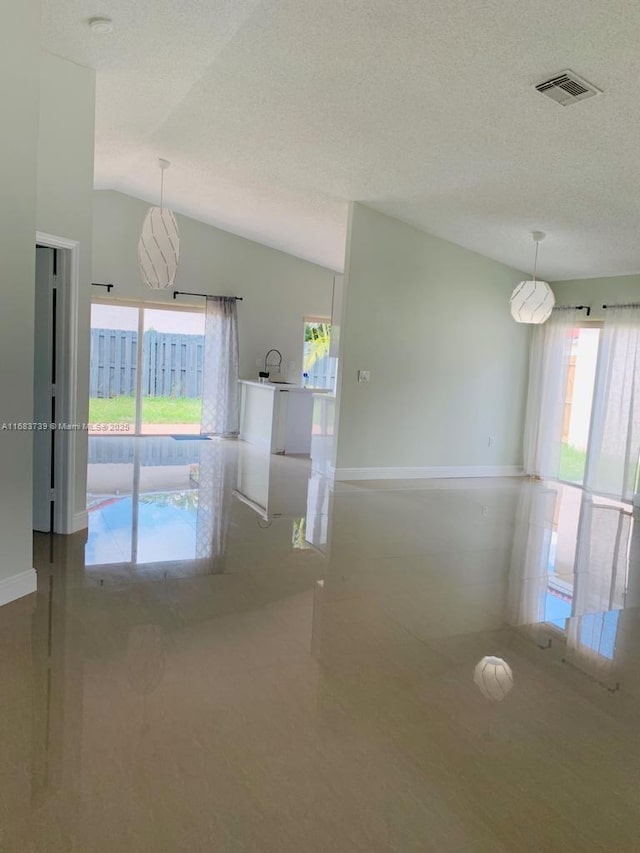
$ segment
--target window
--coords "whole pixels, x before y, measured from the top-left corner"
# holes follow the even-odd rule
[[[331,326],[329,318],[312,317],[304,319],[304,338],[302,376],[304,386],[311,388],[335,390],[336,370],[337,359],[330,356]]]

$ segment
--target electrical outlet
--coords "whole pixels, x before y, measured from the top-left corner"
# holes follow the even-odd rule
[[[489,508],[487,505],[483,505],[481,511],[483,516],[485,517],[489,515]]]
[[[370,370],[358,370],[357,377],[357,381],[360,383],[369,383],[370,379]]]
[[[488,439],[488,447],[490,447],[490,448],[495,446],[495,436],[489,436]]]

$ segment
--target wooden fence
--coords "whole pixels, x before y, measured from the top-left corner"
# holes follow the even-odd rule
[[[184,397],[197,398],[201,396],[202,388],[204,345],[204,335],[195,335],[162,333],[151,330],[144,333],[143,339],[142,378],[142,395],[154,397]],[[94,327],[91,331],[90,385],[90,398],[108,398],[122,396],[134,396],[136,392],[138,332]],[[316,360],[309,372],[308,385],[317,388],[333,388],[335,383],[336,359],[326,355]]]
[[[200,397],[202,389],[204,336],[197,335],[160,333],[150,330],[143,334],[142,383],[142,396]],[[132,396],[136,394],[138,332],[99,328],[91,330],[90,397],[107,398],[121,396]]]

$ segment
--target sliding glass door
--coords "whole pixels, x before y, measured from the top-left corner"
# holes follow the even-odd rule
[[[108,435],[129,434],[135,432],[137,399],[139,308],[114,304],[92,303],[91,310],[90,370],[90,395],[89,418],[92,433]]]
[[[143,358],[140,429],[141,434],[197,434],[200,430],[202,403],[202,382],[204,339],[204,313],[198,312],[144,308],[143,313]]]
[[[204,313],[200,311],[95,302],[91,314],[90,413],[91,433],[105,435],[142,434],[167,435],[200,433],[204,337]]]

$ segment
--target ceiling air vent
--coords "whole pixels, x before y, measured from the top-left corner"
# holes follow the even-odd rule
[[[535,86],[536,90],[550,98],[562,106],[568,106],[599,94],[602,91],[570,70],[566,70],[549,79],[539,83]]]

